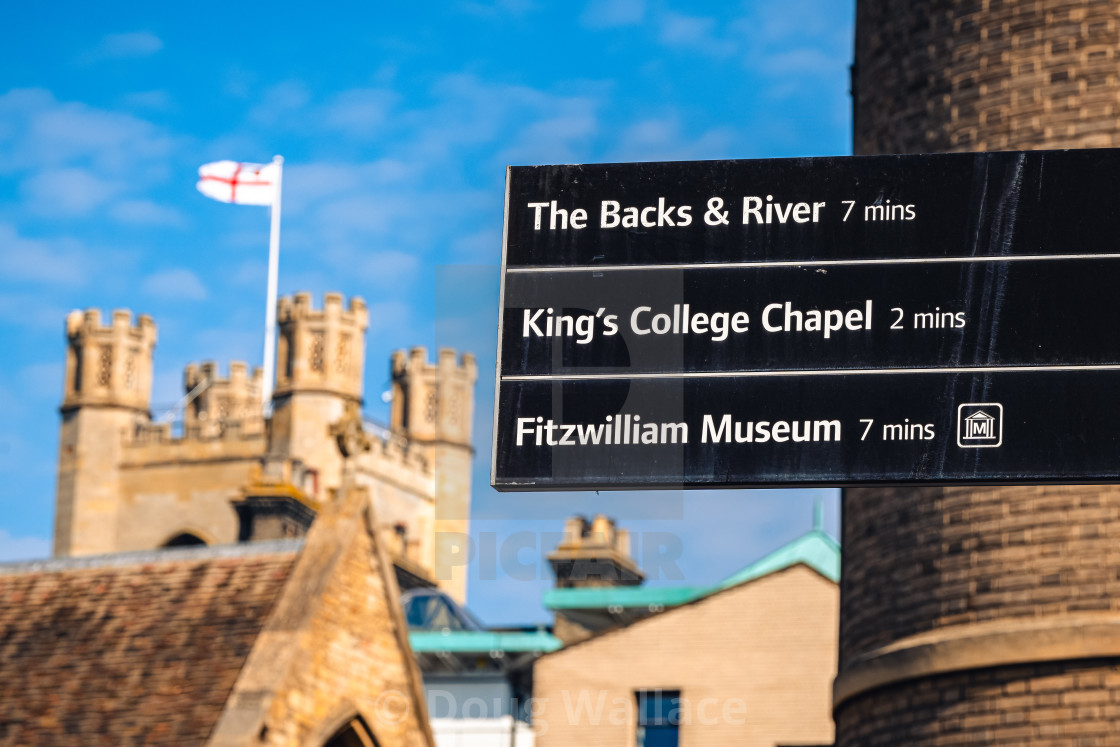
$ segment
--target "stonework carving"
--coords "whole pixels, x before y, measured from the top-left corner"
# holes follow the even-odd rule
[[[325,332],[321,330],[316,330],[311,333],[311,339],[309,355],[310,365],[311,370],[320,373],[324,372],[324,344]]]
[[[97,382],[99,386],[107,388],[110,384],[111,378],[113,359],[113,351],[111,346],[103,345],[100,350],[98,374]]]

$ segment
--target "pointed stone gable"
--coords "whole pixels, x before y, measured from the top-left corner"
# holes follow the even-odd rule
[[[368,727],[380,747],[431,747],[433,740],[428,724],[420,675],[409,645],[394,574],[383,548],[379,548],[368,495],[364,489],[351,489],[339,503],[325,508],[315,520],[297,563],[238,680],[228,704],[208,744],[217,747],[240,745],[321,745],[356,716]]]

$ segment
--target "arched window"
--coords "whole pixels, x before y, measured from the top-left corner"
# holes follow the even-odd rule
[[[360,716],[355,716],[325,742],[323,747],[377,747],[378,743],[365,723]]]
[[[207,544],[204,540],[195,534],[188,532],[183,532],[174,536],[165,543],[163,547],[173,547],[198,546]]]

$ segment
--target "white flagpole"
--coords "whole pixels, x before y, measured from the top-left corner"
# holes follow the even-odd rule
[[[265,416],[269,415],[275,376],[276,352],[276,316],[278,273],[278,261],[281,203],[281,190],[283,157],[276,155],[272,161],[276,166],[274,199],[270,207],[271,221],[268,269],[265,341],[264,346],[264,367],[261,393],[262,397],[262,409]]]

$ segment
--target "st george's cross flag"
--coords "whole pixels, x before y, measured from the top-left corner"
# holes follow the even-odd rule
[[[203,195],[225,203],[266,206],[270,208],[270,226],[266,314],[264,344],[264,375],[261,389],[262,409],[266,414],[270,412],[275,365],[276,345],[275,341],[279,250],[282,169],[283,158],[277,154],[269,165],[224,160],[205,164],[198,169],[199,178],[195,186]]]
[[[279,164],[275,162],[268,164],[261,164],[238,162],[225,160],[205,164],[198,169],[199,179],[196,186],[201,193],[220,202],[250,205],[272,206],[275,202],[279,173]]]

